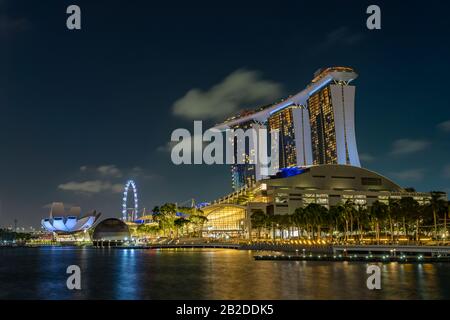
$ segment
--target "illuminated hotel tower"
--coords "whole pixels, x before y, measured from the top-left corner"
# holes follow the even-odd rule
[[[223,130],[243,126],[248,126],[250,122],[267,123],[271,131],[277,129],[280,133],[279,142],[279,169],[297,166],[302,166],[326,164],[340,164],[360,167],[355,135],[354,112],[355,87],[349,84],[358,76],[352,68],[344,67],[333,67],[325,69],[321,69],[316,72],[312,81],[305,89],[293,96],[271,106],[231,118],[225,122],[214,127]]]
[[[332,80],[328,80],[323,86],[310,93],[307,102],[309,113],[310,121],[313,164],[338,164],[351,165],[360,167],[360,162],[357,150],[355,134],[354,113],[355,87],[348,84],[350,81],[343,78],[332,78]],[[319,82],[331,73],[342,68],[329,68],[324,71],[320,70],[316,72],[313,84]],[[346,68],[351,73],[351,69]]]
[[[247,185],[251,185],[257,181],[256,176],[256,168],[255,164],[250,164],[249,162],[250,158],[249,154],[255,150],[250,150],[250,146],[246,145],[245,150],[245,154],[241,155],[238,155],[237,145],[243,142],[237,137],[233,137],[231,142],[233,146],[233,152],[235,159],[242,157],[245,163],[239,164],[238,163],[231,165],[232,184],[233,190],[238,190],[242,188]],[[241,123],[233,127],[234,130],[240,129],[245,130],[252,128],[253,121],[250,121],[245,123]]]
[[[279,168],[285,168],[297,166],[305,166],[312,163],[311,140],[309,119],[307,107],[303,106],[292,105],[274,113],[269,117],[268,122],[270,130],[279,130]]]

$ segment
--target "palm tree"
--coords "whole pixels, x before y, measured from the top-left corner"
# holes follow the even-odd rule
[[[338,230],[338,218],[339,214],[338,210],[338,206],[331,206],[327,211],[325,216],[323,220],[323,222],[327,224],[328,228],[328,232],[331,239],[332,241],[333,239],[333,235],[335,230]]]
[[[397,236],[399,233],[398,218],[400,217],[400,213],[401,211],[400,207],[400,203],[398,199],[389,198],[388,207],[388,215],[390,226],[391,237],[391,241],[395,240],[394,239],[394,224],[397,225]]]
[[[350,228],[351,219],[353,207],[353,203],[349,200],[343,204],[341,203],[338,204],[335,210],[337,210],[339,222],[341,223],[343,227],[344,241],[347,241]]]
[[[446,209],[444,213],[444,230],[445,240],[447,236],[447,217],[449,217],[450,215],[450,201],[447,201],[447,205]]]
[[[347,242],[348,238],[348,236],[349,230],[351,235],[353,234],[353,218],[355,214],[355,209],[353,201],[349,200],[348,200],[344,203],[343,208],[343,217],[345,224],[345,239]]]
[[[250,217],[252,230],[254,228],[258,230],[258,239],[262,238],[261,237],[261,229],[265,227],[267,225],[268,221],[268,217],[264,212],[263,210],[259,209],[255,210],[254,210]]]
[[[379,243],[380,235],[380,222],[384,220],[387,214],[388,209],[387,205],[377,200],[372,205],[370,209],[370,214],[372,222],[375,224],[376,239],[377,243]]]
[[[312,237],[314,240],[315,236],[315,230],[313,229],[317,228],[318,237],[320,240],[321,234],[321,227],[326,218],[326,217],[328,213],[328,209],[325,207],[319,204],[314,203],[310,203],[304,208],[303,212],[305,217],[307,227],[307,229],[309,225],[311,227]]]
[[[304,210],[301,206],[294,211],[294,212],[292,216],[292,221],[296,228],[297,228],[298,234],[298,238],[300,238],[301,230],[301,228],[303,228],[305,224],[304,221]]]
[[[404,220],[410,220],[414,222],[415,230],[415,236],[417,242],[420,238],[419,233],[419,227],[420,223],[423,218],[424,214],[423,208],[421,208],[418,202],[411,197],[405,197],[399,200],[399,205],[401,214]]]
[[[162,228],[162,215],[158,206],[155,206],[152,211],[152,220],[158,223],[160,231]],[[163,231],[164,233],[164,230]]]
[[[336,205],[331,207],[329,211],[330,216],[334,219],[335,226],[335,230],[340,231],[341,222],[344,222],[343,226],[345,227],[345,214],[343,205],[340,203]]]
[[[271,232],[272,236],[272,239],[275,240],[276,235],[275,231],[275,227],[278,221],[278,215],[273,214],[269,214],[267,217],[267,223],[270,227]]]
[[[444,192],[434,191],[431,192],[431,197],[429,205],[433,213],[434,225],[434,238],[437,239],[438,237],[437,222],[438,224],[438,214],[445,211],[448,204],[447,201],[444,200],[445,194]]]
[[[279,220],[279,224],[281,228],[282,234],[282,238],[284,238],[284,230],[287,230],[288,232],[288,237],[290,236],[290,232],[289,232],[291,224],[292,224],[291,217],[291,215],[287,214],[283,215],[280,215],[278,219]]]
[[[368,211],[366,207],[361,205],[358,205],[358,206],[354,213],[357,224],[357,228],[359,235],[359,241],[361,242],[363,238],[363,231],[366,221],[367,221]]]

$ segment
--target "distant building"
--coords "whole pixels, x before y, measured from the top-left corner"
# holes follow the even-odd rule
[[[94,246],[113,246],[120,245],[131,239],[130,231],[128,225],[120,219],[113,218],[109,218],[102,221],[95,227],[92,237],[92,239]]]

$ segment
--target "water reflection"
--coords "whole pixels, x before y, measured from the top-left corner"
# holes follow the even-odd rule
[[[113,292],[116,294],[114,298],[117,299],[138,299],[137,290],[139,286],[139,281],[138,277],[139,273],[137,270],[136,264],[135,249],[127,249],[122,251],[120,256],[119,254],[119,267],[116,273],[117,277],[115,282],[116,286]]]
[[[199,299],[450,299],[449,289],[450,271],[447,264],[380,264],[382,272],[382,290],[376,291],[368,290],[366,286],[367,275],[366,270],[368,263],[354,262],[254,261],[252,252],[220,249],[136,250],[77,248],[32,248],[28,249],[0,249],[0,273],[1,299]],[[67,275],[66,268],[73,264],[79,265],[82,271],[82,291],[69,291],[66,286]]]

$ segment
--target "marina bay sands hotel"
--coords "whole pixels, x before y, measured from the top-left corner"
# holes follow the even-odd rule
[[[350,84],[359,75],[350,67],[332,67],[325,69],[320,69],[315,73],[312,81],[304,90],[278,103],[251,111],[245,111],[228,119],[223,123],[216,126],[217,129],[246,129],[263,124],[270,130],[279,130],[279,166],[278,170],[286,168],[328,164],[340,164],[361,167],[356,144],[354,115],[355,105],[355,86]],[[235,190],[254,183],[262,178],[254,164],[234,164],[232,168],[232,183]]]
[[[253,110],[243,111],[214,127],[220,130],[235,129],[266,128],[270,131],[278,131],[278,144],[270,144],[271,152],[278,151],[278,167],[271,167],[269,171],[260,170],[258,162],[254,163],[250,155],[255,153],[250,144],[245,146],[245,150],[236,151],[236,145],[245,145],[242,135],[233,135],[234,157],[241,156],[244,161],[232,165],[232,176],[233,192],[211,202],[201,209],[208,218],[205,233],[217,236],[248,237],[252,229],[250,217],[257,209],[269,215],[292,215],[298,207],[305,207],[312,203],[319,204],[329,208],[349,201],[359,207],[370,207],[376,201],[387,204],[392,200],[411,198],[423,205],[430,202],[431,193],[417,192],[411,188],[405,189],[388,178],[375,172],[361,167],[357,149],[355,133],[355,86],[351,85],[358,75],[351,67],[331,67],[317,71],[309,85],[302,91],[279,102]]]

